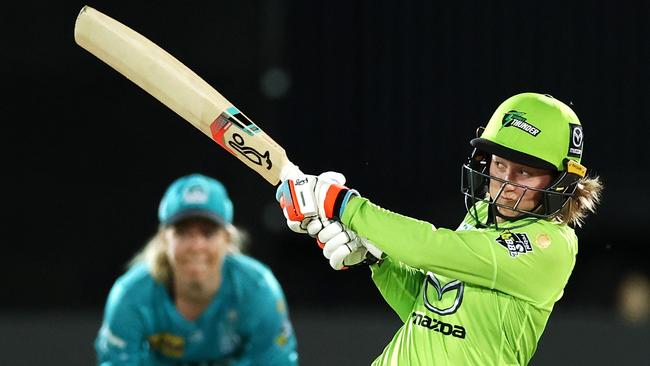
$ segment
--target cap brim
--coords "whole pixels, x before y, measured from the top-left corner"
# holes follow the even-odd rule
[[[198,209],[194,210],[185,210],[174,215],[169,218],[164,222],[161,223],[164,225],[172,225],[177,223],[183,220],[191,218],[202,218],[210,220],[219,225],[223,226],[227,225],[224,219],[210,211],[202,210]]]
[[[538,158],[506,147],[483,138],[475,138],[470,141],[471,145],[479,150],[499,156],[509,160],[535,168],[552,170],[556,171],[557,169],[554,165],[544,160]]]

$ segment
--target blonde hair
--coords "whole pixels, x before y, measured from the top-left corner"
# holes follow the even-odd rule
[[[595,212],[596,208],[600,201],[603,185],[599,176],[582,178],[577,184],[576,190],[572,196],[556,217],[560,222],[576,227],[581,227],[587,215]]]
[[[164,231],[169,227],[161,225],[156,233],[128,263],[129,268],[140,263],[146,263],[153,278],[158,282],[168,287],[172,285],[173,274],[171,266],[167,256],[167,250],[168,244],[165,238]],[[245,233],[233,225],[229,224],[222,228],[228,232],[230,239],[228,246],[228,253],[237,253],[241,252],[245,239]]]

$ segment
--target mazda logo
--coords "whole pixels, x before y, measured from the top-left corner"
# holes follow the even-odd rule
[[[578,147],[582,145],[583,137],[583,132],[581,128],[582,127],[577,127],[573,130],[572,141],[573,145],[577,147]]]

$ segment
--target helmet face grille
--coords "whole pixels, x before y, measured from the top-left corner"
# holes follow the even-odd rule
[[[499,214],[503,218],[512,220],[524,217],[550,218],[557,214],[566,204],[575,191],[579,177],[562,171],[555,180],[546,188],[535,188],[523,185],[489,175],[489,158],[488,154],[475,149],[468,162],[462,165],[461,172],[461,193],[465,196],[465,200],[468,210],[479,224],[480,221],[477,216],[476,211],[471,209],[479,202],[486,202],[498,214],[497,208],[502,208],[521,213],[516,217],[510,217]],[[524,190],[512,206],[501,204],[496,202],[507,184]],[[533,210],[520,209],[519,204],[527,192],[540,192],[540,202]],[[491,180],[500,183],[500,188],[493,198],[489,193],[489,184]]]

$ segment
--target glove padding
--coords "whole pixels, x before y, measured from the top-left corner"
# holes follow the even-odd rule
[[[340,217],[351,196],[359,195],[357,191],[349,189],[344,186],[346,179],[341,173],[333,172],[325,172],[318,176],[308,175],[302,175],[285,181],[280,184],[276,192],[276,199],[280,204],[287,222],[287,226],[294,232],[305,233],[315,236],[317,232],[308,229],[308,225],[316,220],[318,216],[322,221]]]
[[[318,177],[310,175],[300,175],[294,178],[285,180],[277,187],[276,194],[276,199],[280,205],[286,220],[288,227],[293,231],[299,233],[307,233],[307,225],[312,219],[317,217],[317,213],[313,191]]]
[[[326,225],[319,231],[317,236],[319,244],[323,243],[323,254],[329,261],[331,267],[336,270],[346,269],[352,267],[371,264],[375,263],[381,259],[383,252],[372,244],[369,240],[358,236],[355,232],[349,229],[339,221],[328,221],[322,223]]]
[[[321,219],[337,219],[343,216],[344,209],[351,197],[359,195],[358,191],[349,188],[345,186],[346,179],[344,175],[340,173],[330,171],[319,175],[314,188],[315,203],[318,215]]]

